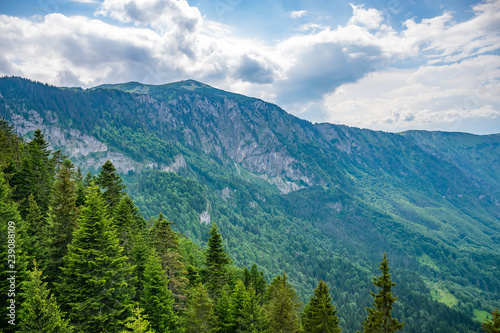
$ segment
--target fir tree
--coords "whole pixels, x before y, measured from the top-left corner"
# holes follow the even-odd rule
[[[104,200],[107,205],[110,212],[112,212],[115,207],[120,201],[124,194],[124,190],[126,186],[122,184],[122,180],[120,176],[116,173],[116,169],[110,160],[107,160],[104,165],[100,168],[100,171],[96,178],[96,184],[98,184],[103,191],[103,196]]]
[[[492,320],[487,320],[482,324],[482,328],[484,332],[491,333],[500,333],[500,312],[497,308],[496,310],[491,312],[493,316]]]
[[[269,303],[267,313],[269,325],[268,333],[278,333],[286,332],[295,333],[300,331],[300,324],[298,312],[301,303],[299,301],[293,286],[289,283],[285,271],[282,276],[277,276],[272,282],[268,290]]]
[[[261,304],[261,300],[262,296],[256,292],[252,285],[247,287],[247,296],[243,299],[242,316],[238,323],[239,328],[239,332],[251,333],[260,332],[264,332],[267,326],[266,321],[265,313]]]
[[[312,333],[340,333],[339,323],[335,308],[332,304],[330,293],[327,285],[324,281],[320,281],[304,311],[303,322],[304,331]]]
[[[68,333],[73,332],[72,328],[64,317],[55,298],[47,287],[47,283],[43,282],[42,277],[42,271],[39,271],[34,260],[34,267],[32,271],[28,271],[26,275],[27,279],[22,285],[22,293],[24,300],[21,306],[19,313],[20,322],[19,327],[19,332],[26,333],[38,332],[55,333]]]
[[[156,252],[153,250],[148,258],[144,273],[143,294],[141,298],[143,307],[150,321],[152,329],[158,332],[171,332],[177,324],[177,317],[173,310],[173,306],[174,300],[172,296],[172,292],[168,289],[168,281],[161,266],[160,260]]]
[[[73,240],[68,249],[68,254],[64,259],[64,265],[61,278],[62,282],[56,285],[61,296],[61,302],[69,314],[72,323],[78,331],[89,332],[117,332],[131,312],[132,305],[130,300],[134,297],[133,283],[130,279],[132,269],[128,263],[128,258],[123,255],[123,248],[119,246],[116,232],[110,223],[106,206],[97,186],[90,186],[88,193],[78,221],[79,228],[74,232]]]
[[[44,237],[46,234],[46,226],[45,219],[42,214],[33,196],[31,193],[28,199],[29,206],[27,215],[25,219],[26,225],[26,232],[27,236],[25,249],[27,258],[29,263],[32,263],[34,259],[42,260],[46,258],[45,257]]]
[[[60,274],[60,267],[63,266],[63,259],[68,252],[68,246],[72,241],[74,232],[77,227],[78,211],[76,204],[77,197],[75,183],[71,178],[71,171],[65,167],[63,165],[58,173],[56,182],[54,186],[54,193],[50,203],[47,221],[46,243],[47,255],[46,272],[49,277],[49,282],[55,281]]]
[[[222,289],[222,291],[219,296],[215,300],[215,314],[217,318],[217,332],[224,333],[230,333],[234,332],[234,324],[235,324],[231,309],[232,309],[232,304],[231,291],[228,285],[225,285]]]
[[[6,181],[2,172],[0,170],[0,236],[0,254],[2,259],[0,261],[0,304],[1,308],[0,313],[2,320],[0,320],[0,331],[3,329],[5,333],[11,332],[15,332],[15,326],[8,323],[11,318],[9,315],[12,307],[18,308],[22,301],[22,297],[18,293],[12,294],[11,286],[15,286],[15,290],[19,291],[20,286],[19,282],[24,280],[24,272],[27,266],[27,260],[24,252],[25,228],[22,220],[15,204],[11,197],[11,190]],[[15,280],[11,279],[14,274]]]
[[[150,322],[144,318],[146,317],[142,315],[143,310],[138,306],[133,310],[134,316],[132,317],[128,317],[127,320],[128,321],[125,325],[128,329],[121,332],[122,333],[153,333],[155,332],[149,329],[148,329]]]
[[[30,194],[33,195],[43,215],[45,215],[48,209],[48,202],[47,198],[50,198],[54,179],[55,171],[54,166],[49,157],[51,152],[48,148],[48,144],[45,140],[41,131],[38,128],[35,132],[33,140],[26,145],[25,154],[21,162],[20,168],[13,177],[12,182],[15,186],[15,190],[13,198],[20,204],[19,209],[22,217],[26,216],[28,209],[28,198]]]
[[[165,219],[161,212],[159,216],[155,221],[154,224],[150,230],[150,234],[153,242],[154,247],[160,256],[161,260],[162,266],[166,273],[169,280],[168,287],[173,293],[175,300],[175,310],[180,311],[183,309],[185,301],[185,288],[188,282],[187,278],[184,275],[186,274],[184,265],[181,261],[181,256],[178,252],[179,236],[177,233],[172,230],[173,223]]]
[[[215,322],[216,318],[214,312],[214,306],[212,301],[209,297],[207,291],[201,283],[193,289],[187,302],[187,306],[184,318],[184,333],[209,333],[216,332]]]
[[[229,275],[228,266],[230,263],[230,259],[223,246],[223,241],[216,224],[213,221],[210,231],[210,236],[208,240],[208,248],[205,252],[206,278],[206,283],[208,291],[213,298],[217,298],[223,286],[229,282]]]
[[[142,232],[145,227],[145,223],[144,219],[141,215],[139,210],[127,194],[125,195],[116,207],[114,214],[113,224],[117,231],[121,246],[123,246],[125,255],[130,256],[133,245],[133,236],[140,232]]]
[[[251,285],[252,285],[256,292],[260,295],[264,295],[266,290],[267,285],[266,281],[264,277],[263,271],[259,272],[256,264],[254,263],[249,271],[245,266],[244,271],[244,283],[247,288]]]
[[[374,298],[374,302],[371,308],[367,308],[368,312],[368,316],[363,323],[363,333],[391,333],[401,329],[405,323],[399,323],[398,319],[392,318],[391,312],[393,307],[393,303],[399,298],[393,295],[392,288],[396,284],[391,280],[391,276],[389,272],[389,263],[386,254],[383,255],[383,260],[380,264],[380,270],[382,271],[382,275],[372,279],[373,285],[379,289],[377,294],[370,292]]]

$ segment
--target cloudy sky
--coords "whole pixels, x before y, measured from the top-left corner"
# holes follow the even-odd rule
[[[372,129],[397,132],[412,129],[460,131],[482,134],[500,133],[500,1],[428,0],[415,1],[389,0],[344,1],[338,0],[28,0],[20,1],[0,0],[0,75],[16,75],[56,85],[90,87],[105,83],[136,81],[153,84],[160,84],[193,78],[218,88],[253,96],[275,103],[296,116],[315,122],[327,122]]]

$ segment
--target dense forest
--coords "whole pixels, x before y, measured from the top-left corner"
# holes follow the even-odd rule
[[[63,266],[68,246],[73,240],[73,226],[64,235],[53,236],[47,226],[58,220],[50,215],[62,166],[69,170],[76,192],[78,212],[71,214],[71,224],[80,225],[89,190],[93,181],[107,206],[107,218],[115,229],[128,266],[138,266],[123,273],[134,286],[133,309],[126,316],[139,312],[151,321],[149,310],[140,303],[138,271],[146,268],[133,258],[152,246],[160,257],[165,251],[155,247],[151,232],[156,220],[173,221],[170,227],[178,239],[178,250],[167,249],[170,254],[176,253],[182,266],[178,274],[183,292],[175,291],[176,280],[167,273],[168,287],[175,299],[174,312],[182,319],[190,296],[189,274],[195,272],[207,290],[206,252],[211,222],[199,223],[203,215],[216,222],[224,250],[232,258],[227,266],[230,277],[222,295],[229,295],[226,304],[233,304],[232,294],[238,280],[245,282],[245,267],[263,278],[270,283],[284,272],[301,305],[296,311],[303,327],[304,312],[321,280],[325,282],[336,310],[339,325],[345,333],[362,330],[378,289],[370,280],[380,274],[377,264],[386,252],[391,262],[391,277],[395,283],[392,315],[404,324],[400,332],[481,332],[480,322],[493,319],[490,312],[497,307],[500,287],[498,244],[498,180],[495,162],[498,158],[498,136],[479,137],[457,133],[382,133],[330,125],[316,125],[294,118],[275,106],[192,82],[187,90],[182,83],[148,87],[137,83],[86,90],[54,87],[18,78],[1,78],[0,111],[29,142],[7,134],[2,148],[3,174],[9,205],[15,204],[20,215],[20,225],[27,225],[30,202],[36,202],[41,216],[31,229],[44,231],[26,235],[26,246],[36,248],[37,274],[41,275],[63,312],[68,313],[72,300],[60,296],[64,273],[50,273]],[[264,175],[244,161],[236,161],[226,143],[239,141],[243,144],[255,137],[262,150],[252,157],[258,165],[277,152],[295,159],[294,168],[318,183],[295,182],[292,191],[278,189],[272,174],[281,161],[266,164],[271,170]],[[130,218],[116,216],[119,204],[131,206],[146,245],[137,249],[135,240],[119,230],[132,228]],[[101,141],[108,150],[75,155],[90,136]],[[103,173],[114,167],[120,171],[111,172],[121,185],[109,192],[102,184]],[[269,308],[268,285],[259,302],[265,319]],[[32,170],[48,175],[49,182],[34,180]],[[218,300],[208,291],[216,317]],[[39,141],[45,151],[36,153],[33,141]],[[34,269],[31,256],[24,262],[31,273]],[[66,160],[64,151],[81,170]],[[141,89],[140,95],[128,91]],[[65,244],[58,247],[46,242]]]
[[[303,306],[285,271],[268,282],[263,273],[255,264],[250,267],[236,267],[227,253],[217,225],[212,222],[207,243],[203,249],[172,228],[173,224],[161,214],[146,221],[138,208],[125,192],[125,186],[112,163],[108,160],[95,175],[86,175],[59,151],[51,152],[41,131],[37,130],[29,143],[22,140],[5,120],[0,121],[0,198],[2,272],[1,297],[4,307],[0,329],[6,332],[341,332],[341,326],[327,284],[320,280],[308,303]],[[363,332],[395,332],[405,326],[392,316],[393,305],[399,299],[394,294],[388,259],[385,254],[380,265],[381,275],[371,279],[375,288],[372,304],[367,307],[367,315],[362,324]],[[483,323],[485,332],[498,332],[500,323],[499,312],[495,311],[493,320]],[[406,325],[413,324],[410,316]],[[440,333],[439,326],[432,330]]]

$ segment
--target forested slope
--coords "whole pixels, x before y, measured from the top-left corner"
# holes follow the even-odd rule
[[[500,242],[499,171],[494,165],[499,155],[499,136],[476,136],[458,133],[408,132],[397,134],[370,131],[329,124],[312,124],[289,115],[278,107],[259,100],[218,90],[194,81],[187,81],[161,86],[149,86],[136,83],[103,86],[90,90],[57,88],[17,78],[2,78],[0,82],[0,114],[15,125],[17,131],[29,138],[40,127],[54,149],[59,148],[86,171],[94,173],[108,159],[113,161],[128,186],[127,191],[147,219],[161,213],[176,224],[176,229],[201,244],[208,235],[210,221],[216,221],[235,264],[249,266],[255,262],[269,280],[285,270],[303,301],[307,301],[320,278],[329,284],[343,329],[349,332],[359,328],[370,300],[368,281],[384,251],[390,255],[399,300],[395,306],[396,317],[413,324],[402,328],[408,332],[422,332],[444,324],[443,330],[454,328],[459,331],[479,330],[470,318],[480,318],[497,306],[500,292],[500,279],[498,275]]]

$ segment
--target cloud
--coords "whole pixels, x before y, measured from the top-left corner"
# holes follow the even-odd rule
[[[307,11],[305,10],[300,10],[296,11],[293,11],[289,13],[290,18],[296,19],[294,18],[300,18],[306,15],[307,13]]]
[[[185,0],[104,0],[97,9],[93,18],[82,16],[68,16],[56,13],[31,19],[0,15],[0,74],[19,75],[58,85],[81,85],[85,87],[110,82],[138,81],[157,84],[189,78],[193,78],[221,88],[273,101],[289,111],[315,121],[342,119],[345,124],[397,130],[411,126],[427,126],[433,119],[443,125],[469,116],[492,118],[499,109],[497,100],[491,97],[474,100],[476,86],[486,90],[497,85],[497,78],[487,79],[483,85],[476,85],[478,74],[496,73],[500,67],[494,55],[500,48],[500,0],[485,2],[472,7],[473,17],[457,24],[450,12],[420,21],[408,20],[399,28],[390,27],[379,10],[352,5],[352,15],[345,25],[331,27],[314,21],[304,22],[288,37],[274,42],[239,37],[229,26],[209,20]],[[303,17],[307,12],[298,11],[290,16]],[[369,90],[380,91],[379,95],[370,95]],[[454,108],[455,104],[468,107]]]
[[[339,123],[348,123],[354,126],[393,131],[401,131],[411,129],[455,130],[482,133],[493,133],[500,123],[500,56],[484,55],[476,58],[467,59],[455,64],[442,66],[428,65],[413,69],[392,70],[374,73],[355,83],[341,85],[334,93],[326,95],[324,99],[324,107],[328,116],[328,121]],[[474,126],[469,126],[468,120],[475,120]]]

